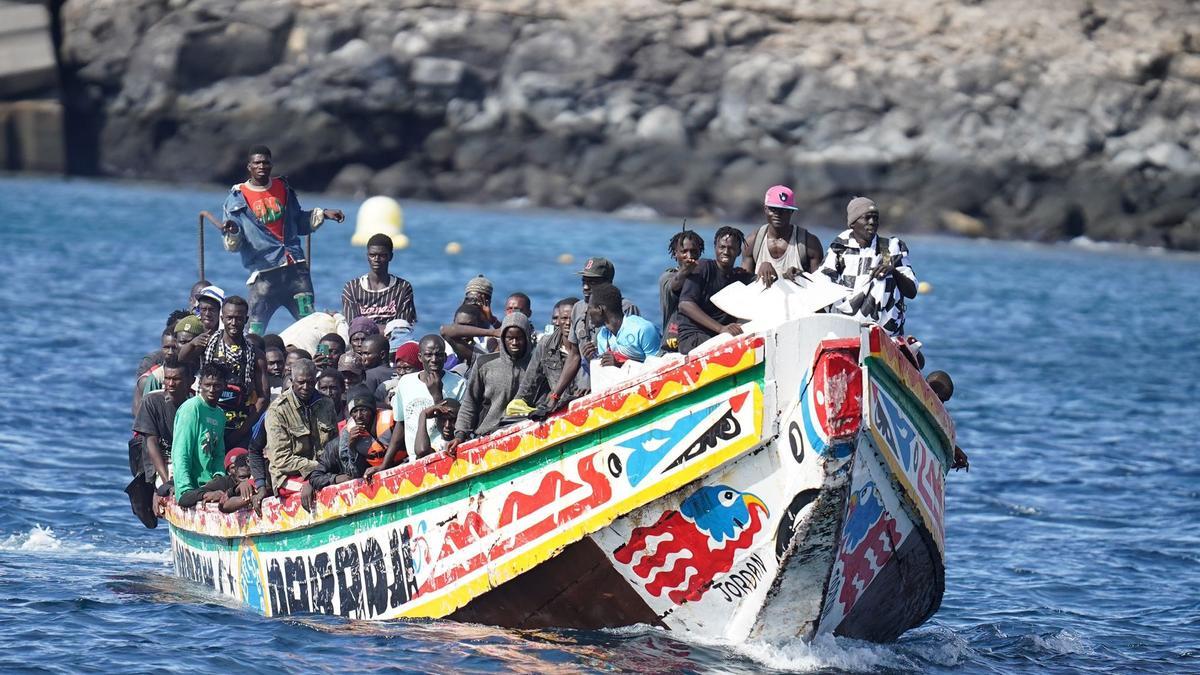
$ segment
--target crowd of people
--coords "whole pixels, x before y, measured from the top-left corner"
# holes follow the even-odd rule
[[[462,302],[438,332],[420,336],[411,333],[418,319],[412,284],[390,272],[394,246],[388,235],[373,235],[366,246],[367,273],[345,283],[341,312],[349,323],[349,344],[335,332],[323,336],[312,354],[263,331],[280,306],[298,320],[313,312],[312,285],[300,238],[317,230],[326,219],[344,220],[338,209],[303,210],[286,179],[273,175],[271,150],[259,145],[248,153],[247,181],[232,187],[224,205],[224,248],[239,253],[248,272],[249,298],[228,294],[203,279],[193,286],[188,308],[169,315],[158,349],[144,357],[136,374],[131,469],[147,495],[143,511],[160,514],[169,499],[186,508],[208,501],[229,512],[260,505],[266,497],[298,495],[305,508],[313,509],[319,490],[437,452],[453,453],[460,444],[522,419],[542,419],[591,390],[591,371],[598,366],[621,367],[669,352],[689,353],[719,333],[740,335],[743,323],[714,304],[713,297],[731,283],[759,279],[764,285],[815,274],[853,290],[827,310],[881,325],[898,340],[904,336],[905,301],[916,296],[916,281],[903,240],[879,236],[879,211],[873,201],[859,196],[847,204],[846,229],[824,250],[816,236],[791,220],[797,209],[793,190],[780,184],[765,191],[765,223],[747,237],[736,227],[720,227],[711,243],[713,256],[704,258],[706,243],[697,232],[684,229],[670,240],[667,251],[676,264],[659,278],[661,321],[650,321],[615,285],[616,269],[606,257],[590,257],[579,271],[581,297],[566,297],[554,304],[545,331],[535,331],[530,296],[518,291],[506,296],[501,317],[492,312],[494,285],[482,274],[466,281]]]

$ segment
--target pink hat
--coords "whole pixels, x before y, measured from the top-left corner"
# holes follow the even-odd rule
[[[771,208],[778,208],[792,210],[797,210],[795,203],[794,193],[789,187],[782,185],[775,185],[767,190],[764,202],[765,206]]]

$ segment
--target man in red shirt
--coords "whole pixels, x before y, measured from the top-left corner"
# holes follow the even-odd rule
[[[341,223],[345,217],[341,210],[317,208],[307,211],[301,209],[294,191],[285,178],[272,176],[272,155],[268,147],[259,145],[250,149],[247,167],[248,180],[232,187],[224,203],[224,245],[226,250],[240,252],[243,264],[250,273],[247,283],[249,287],[249,331],[262,335],[271,317],[279,307],[286,307],[296,320],[313,312],[313,287],[300,238],[317,230],[327,218]]]

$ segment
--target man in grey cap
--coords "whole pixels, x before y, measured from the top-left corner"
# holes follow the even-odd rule
[[[600,327],[590,324],[587,310],[592,287],[604,283],[614,283],[615,269],[611,261],[602,257],[592,257],[587,260],[582,270],[577,273],[581,276],[583,298],[573,306],[567,333],[567,358],[558,383],[552,388],[546,410],[540,410],[534,414],[535,418],[556,409],[561,396],[574,381],[577,389],[583,391],[590,390],[590,375],[584,362],[597,356],[595,346],[596,334]],[[627,298],[622,298],[622,311],[625,316],[641,316],[639,308]]]
[[[847,206],[847,228],[832,241],[823,262],[818,270],[833,281],[854,290],[850,296],[831,307],[832,312],[853,316],[861,321],[878,323],[893,336],[903,335],[905,319],[905,298],[916,298],[917,283],[908,259],[908,248],[900,238],[878,237],[879,212],[875,203],[866,197],[854,197]]]

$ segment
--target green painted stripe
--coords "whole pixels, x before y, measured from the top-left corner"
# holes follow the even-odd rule
[[[943,473],[946,473],[951,462],[953,447],[948,447],[949,439],[941,430],[940,426],[899,379],[894,376],[892,372],[882,360],[872,357],[868,357],[868,371],[873,380],[884,389],[916,425],[918,431],[929,446],[938,456],[943,466]]]
[[[260,552],[283,552],[321,547],[331,542],[350,537],[355,533],[394,523],[509,482],[522,475],[533,472],[594,447],[636,428],[649,425],[680,410],[720,395],[747,382],[763,383],[765,365],[761,364],[720,380],[676,399],[562,444],[551,447],[511,464],[443,488],[303,529],[253,537]],[[203,550],[212,550],[223,546],[236,546],[236,540],[188,532],[181,539],[190,546]],[[184,531],[173,527],[177,535]]]

